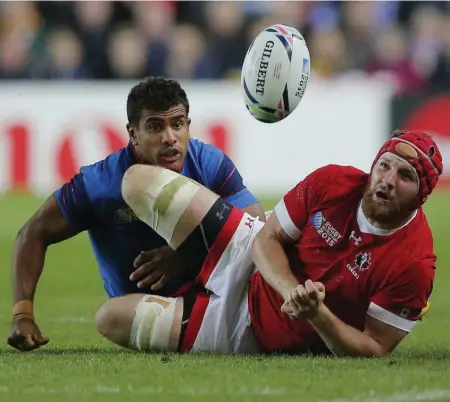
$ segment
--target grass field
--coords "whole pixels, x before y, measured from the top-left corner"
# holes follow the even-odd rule
[[[2,288],[0,295],[0,401],[124,401],[128,400],[163,401],[334,401],[382,401],[386,402],[450,400],[450,240],[450,194],[442,192],[432,196],[426,209],[434,234],[438,265],[435,288],[431,299],[432,307],[430,312],[395,353],[390,358],[371,360],[295,357],[258,357],[254,358],[158,354],[141,355],[118,348],[103,340],[95,331],[92,324],[94,312],[106,298],[86,236],[82,235],[50,249],[36,298],[37,321],[45,335],[50,337],[50,343],[41,350],[25,354],[18,352],[5,345],[10,325],[11,294],[10,283],[11,252],[15,235],[20,226],[42,201],[25,195],[7,195],[0,198],[0,281]],[[274,200],[266,200],[265,207],[272,207]]]

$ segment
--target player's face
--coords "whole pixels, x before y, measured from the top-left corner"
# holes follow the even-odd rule
[[[183,169],[184,159],[186,155],[190,136],[189,131],[190,120],[187,116],[185,107],[182,105],[177,105],[165,111],[159,112],[148,110],[143,110],[138,128],[129,125],[128,130],[131,140],[134,144],[138,155],[145,162],[150,164],[164,167],[174,171],[179,172]]]
[[[383,224],[395,223],[405,218],[410,212],[410,206],[418,191],[417,175],[411,165],[391,154],[385,154],[377,161],[372,172],[370,183],[363,198],[364,210],[368,217]]]

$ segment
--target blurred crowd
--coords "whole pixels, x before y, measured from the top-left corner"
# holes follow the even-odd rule
[[[191,2],[181,1],[137,2],[83,1],[78,2],[50,1],[19,2],[3,0],[0,4],[0,78],[5,79],[111,79],[138,78],[149,74],[170,76],[174,78],[217,79],[236,79],[249,44],[259,31],[273,23],[284,23],[298,28],[305,37],[311,52],[313,74],[324,79],[349,71],[372,75],[377,74],[394,80],[400,93],[433,87],[450,89],[450,2],[402,2],[398,1],[384,2],[375,1],[355,2],[308,1],[290,2],[277,1]]]

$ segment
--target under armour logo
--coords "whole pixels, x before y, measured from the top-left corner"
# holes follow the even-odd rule
[[[354,244],[355,246],[359,246],[360,242],[362,241],[362,237],[356,237],[355,235],[355,231],[352,231],[349,237],[349,239],[350,239],[354,240]]]
[[[253,226],[253,222],[254,224],[255,219],[248,217],[245,222],[245,226],[249,227],[251,229]]]
[[[229,209],[229,206],[227,204],[223,204],[223,208],[221,212],[216,212],[216,217],[220,220],[224,219],[224,215],[225,211]]]

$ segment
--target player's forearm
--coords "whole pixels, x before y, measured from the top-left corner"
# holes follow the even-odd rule
[[[324,304],[322,304],[317,315],[313,318],[309,320],[311,324],[333,354],[340,357],[349,356],[372,357],[378,357],[385,356],[387,353],[381,345],[371,337],[357,329],[346,324],[332,313]]]
[[[257,236],[252,249],[252,254],[254,262],[257,268],[266,282],[267,282],[286,300],[292,290],[296,288],[298,282],[291,270],[287,256],[282,246],[278,240],[269,236]]]
[[[13,295],[14,303],[21,300],[33,300],[37,284],[43,269],[47,246],[42,236],[35,230],[26,225],[18,234],[14,250],[12,279],[13,285]]]

